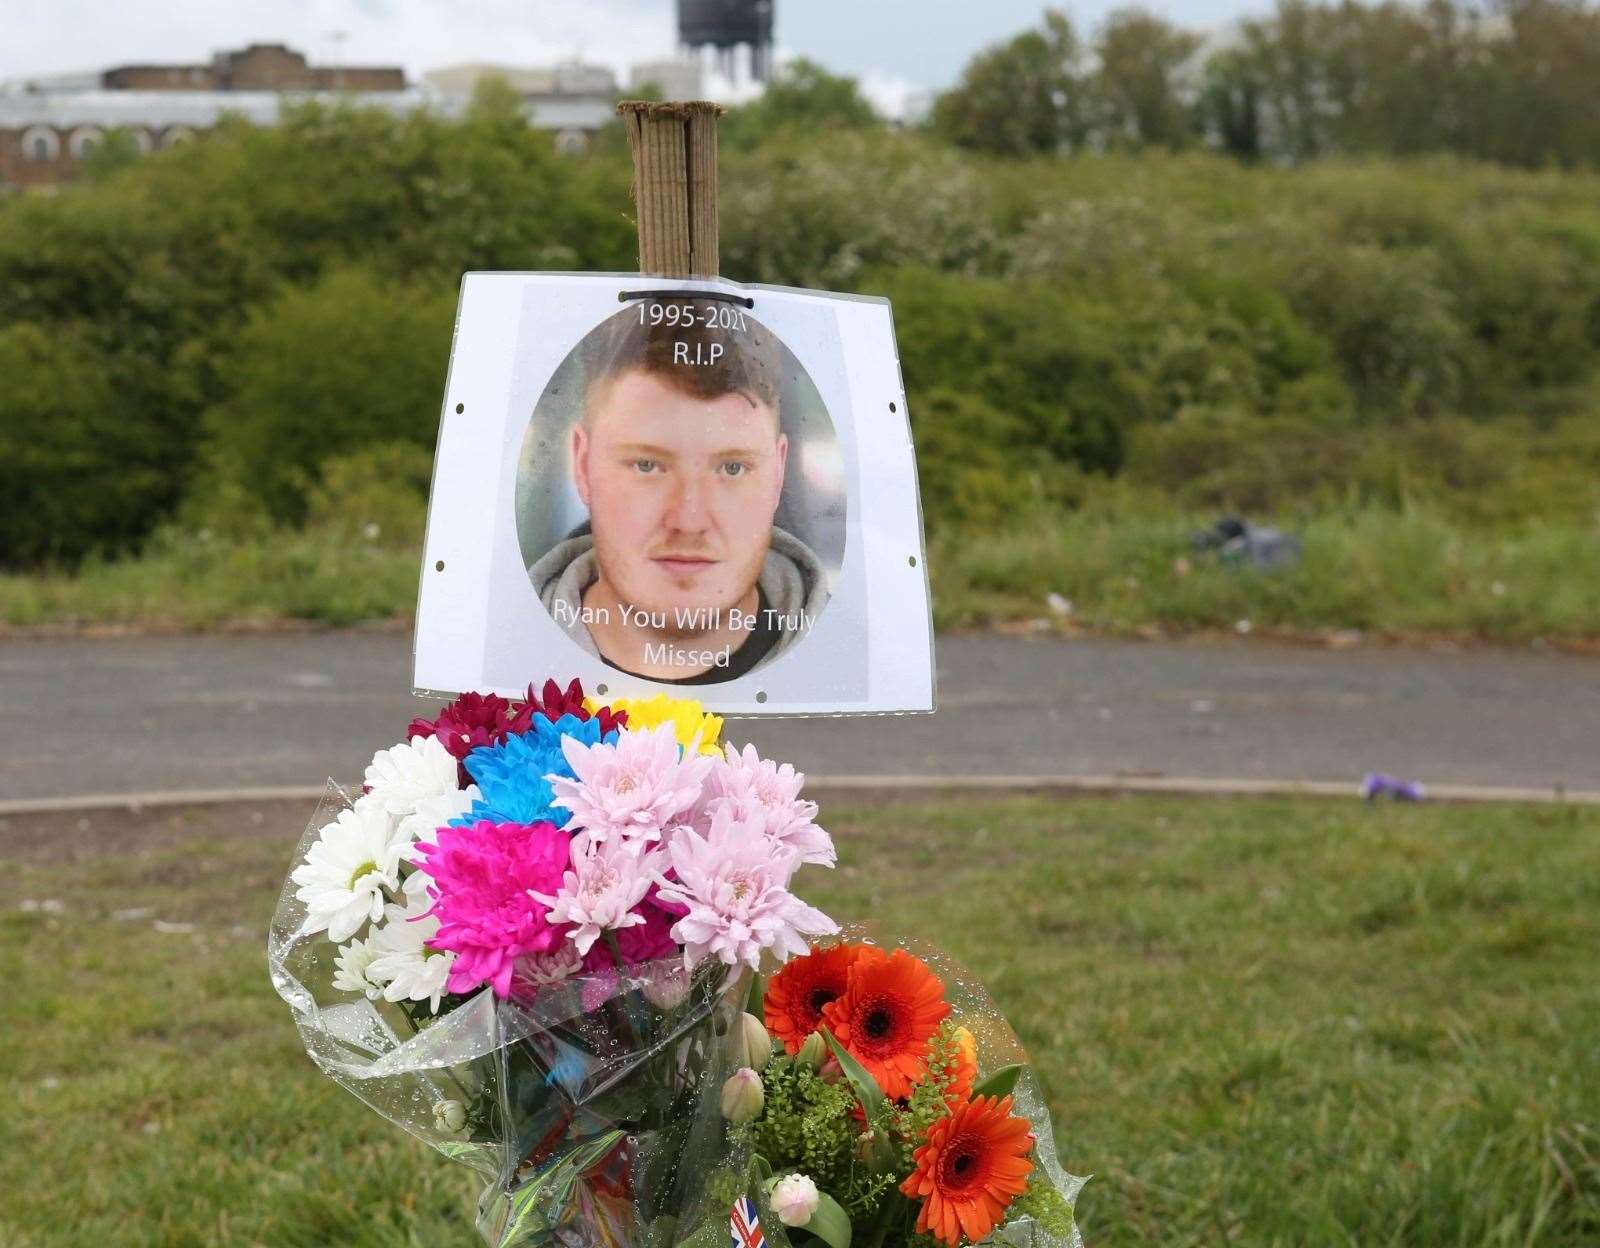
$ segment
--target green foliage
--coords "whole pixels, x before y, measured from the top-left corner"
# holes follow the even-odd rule
[[[1007,1212],[1007,1219],[1030,1219],[1055,1240],[1064,1242],[1069,1240],[1075,1225],[1074,1212],[1058,1188],[1036,1169],[1024,1193],[1015,1199]]]
[[[958,469],[934,468],[934,480],[955,477],[954,487],[934,504],[962,495],[961,486],[997,463],[1032,463],[1039,469],[1033,491],[1041,498],[1059,497],[1059,485],[1047,477],[1069,464],[1088,471],[1114,472],[1122,466],[1124,425],[1150,406],[1148,392],[1117,349],[1116,331],[1094,303],[1043,283],[955,277],[909,268],[884,275],[883,286],[895,303],[903,372],[913,394],[945,384],[964,397],[935,402],[926,422],[911,407],[918,432],[943,418],[959,422],[958,429],[942,429],[931,437],[946,440],[955,457],[982,448]],[[973,483],[975,519],[987,486]]]
[[[807,1174],[857,1221],[872,1216],[896,1181],[894,1175],[880,1173],[854,1153],[859,1130],[849,1114],[858,1101],[848,1080],[828,1085],[812,1068],[780,1053],[761,1072],[766,1099],[762,1116],[751,1125],[751,1145],[777,1175],[798,1172]]]
[[[426,506],[433,471],[433,448],[413,443],[376,441],[322,462],[319,482],[307,495],[306,528],[346,542],[369,541],[407,550],[421,548]]]
[[[181,465],[172,463],[170,437],[156,424],[120,409],[118,382],[128,374],[128,358],[100,350],[91,331],[74,323],[41,324],[22,320],[0,330],[0,468],[0,533],[4,533],[4,554],[10,561],[75,560],[95,548],[117,548],[142,535],[141,516],[172,504],[181,482]]]
[[[1054,154],[1080,143],[1087,127],[1087,104],[1082,78],[1083,49],[1068,17],[1058,9],[1046,10],[1041,30],[1026,32],[979,53],[967,66],[958,85],[937,99],[931,121],[936,134],[958,146],[1009,156]]]
[[[306,517],[307,491],[318,478],[321,462],[330,455],[400,441],[431,450],[435,437],[456,301],[449,292],[407,288],[361,269],[339,269],[305,287],[291,287],[250,316],[220,366],[228,377],[232,394],[206,416],[209,440],[221,465],[262,501],[272,518],[298,523]]]
[[[1239,44],[1211,59],[1207,67],[1208,89],[1202,94],[1199,124],[1232,152],[1300,161],[1338,151],[1403,155],[1443,151],[1531,167],[1555,164],[1593,166],[1600,157],[1600,126],[1592,106],[1592,84],[1600,74],[1600,11],[1583,0],[1511,0],[1485,8],[1465,0],[1433,0],[1417,5],[1280,0],[1274,15],[1244,23]]]
[[[1150,145],[1177,148],[1189,145],[1196,138],[1190,111],[1183,98],[1180,77],[1185,65],[1203,42],[1198,35],[1183,31],[1159,16],[1137,7],[1115,10],[1105,21],[1096,42],[1096,67],[1092,81],[1096,110],[1096,128],[1107,146]]]
[[[81,161],[83,177],[91,181],[101,181],[132,165],[139,159],[140,149],[131,132],[120,127],[106,132],[100,142],[94,145]]]
[[[1491,636],[1578,635],[1587,597],[1561,582],[1560,562],[1586,568],[1600,478],[1600,177],[1521,172],[1445,159],[1250,167],[1195,151],[1000,157],[881,127],[817,126],[824,113],[848,122],[845,83],[807,68],[770,98],[803,122],[774,126],[724,162],[723,269],[741,279],[892,296],[929,530],[955,566],[941,576],[941,621],[1037,614],[1042,580],[1064,576],[1107,627],[1211,626],[1229,612],[1296,625],[1408,628],[1422,620]],[[466,268],[632,268],[626,154],[615,128],[585,157],[564,157],[523,121],[516,99],[490,86],[463,119],[303,108],[269,131],[231,121],[195,144],[143,158],[58,195],[0,201],[0,478],[0,565],[85,567],[80,588],[61,575],[6,582],[7,619],[289,616],[403,612],[415,585],[308,600],[304,590],[177,581],[181,575],[239,578],[276,559],[342,567],[414,554],[457,280]],[[1123,602],[1118,561],[1169,563],[1218,508],[1318,527],[1329,553],[1306,582],[1190,581],[1151,601]],[[1451,547],[1508,593],[1491,605],[1451,588],[1432,612],[1417,601],[1406,559]],[[1170,27],[1124,12],[1099,31],[1095,48],[1126,35],[1121,66],[1146,64],[1157,96]],[[1400,535],[1403,550],[1366,589],[1393,599],[1355,603],[1335,583],[1364,558],[1359,541]],[[1076,76],[1085,119],[1107,105],[1069,30],[1052,18],[1039,37]],[[1106,517],[1131,506],[1140,523],[1112,542]],[[1006,578],[967,560],[971,550],[989,550]],[[1064,566],[1056,547],[1069,537],[1083,548]],[[117,570],[143,543],[148,560]]]
[[[721,122],[719,140],[728,149],[752,149],[788,129],[817,136],[820,132],[882,128],[883,122],[852,78],[834,75],[813,61],[799,58],[782,66],[774,75],[762,94],[751,102],[728,110]]]
[[[241,376],[271,391],[273,362],[245,360],[239,339],[276,344],[267,326],[305,288],[331,298],[354,299],[347,286],[317,284],[333,270],[360,269],[398,293],[389,324],[414,324],[423,303],[443,307],[465,269],[629,268],[634,250],[627,203],[627,163],[591,163],[560,157],[546,134],[527,127],[515,103],[486,94],[464,120],[307,105],[268,130],[229,120],[201,141],[125,163],[111,143],[84,185],[55,196],[0,200],[0,320],[10,339],[0,438],[8,445],[49,422],[44,472],[28,474],[0,505],[0,566],[80,559],[89,549],[119,550],[148,536],[217,460],[202,438],[202,414],[231,409]],[[402,359],[394,386],[373,382],[388,415],[397,409],[380,395],[422,375],[436,376],[448,348],[448,319],[417,362]],[[51,463],[103,494],[104,502],[75,499],[76,521],[45,496],[60,484]],[[344,446],[343,425],[366,431],[386,417],[359,402],[330,416],[327,447]],[[440,387],[412,395],[404,436],[421,437],[416,412],[433,410]],[[29,516],[52,516],[46,538]],[[261,410],[259,388],[244,410]],[[273,490],[295,506],[295,491]]]
[[[1412,155],[1444,152],[1535,168],[1553,165],[1594,167],[1600,160],[1600,121],[1596,121],[1592,84],[1600,78],[1600,10],[1586,0],[1506,0],[1486,6],[1467,0],[1401,4],[1380,0],[1279,0],[1274,14],[1241,22],[1234,37],[1200,59],[1204,39],[1136,6],[1113,11],[1094,34],[1087,57],[1068,20],[1058,11],[1046,11],[1042,26],[975,55],[957,85],[935,102],[935,131],[958,145],[1010,156],[1133,147],[1180,148],[1204,141],[1236,156],[1299,163],[1332,154]]]

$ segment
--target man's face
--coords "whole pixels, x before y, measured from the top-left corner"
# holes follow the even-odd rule
[[[772,409],[738,392],[707,400],[690,396],[650,373],[635,369],[611,380],[571,439],[575,486],[590,515],[602,580],[621,602],[654,611],[711,607],[725,610],[745,602],[762,570],[782,485],[788,445]]]

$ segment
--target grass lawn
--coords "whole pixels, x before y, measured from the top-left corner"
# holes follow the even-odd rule
[[[1080,1198],[1079,1217],[1091,1248],[1131,1245],[1595,1245],[1600,1232],[1600,813],[1560,808],[1367,807],[1306,801],[1192,802],[1146,798],[832,805],[823,812],[844,856],[837,873],[813,872],[811,899],[838,915],[937,941],[984,979],[1021,1034],[1049,1087],[1064,1165],[1096,1176]],[[266,979],[262,934],[307,809],[280,805],[0,820],[13,888],[0,913],[7,1088],[0,1111],[0,1245],[132,1248],[469,1246],[470,1178],[396,1131],[314,1070]]]
[[[1232,566],[1192,550],[1191,534],[1211,523],[1209,515],[1122,511],[1109,505],[1059,515],[1015,531],[935,538],[929,548],[936,625],[945,629],[1022,621],[1107,635],[1249,629],[1298,634],[1357,631],[1389,638],[1436,636],[1510,643],[1594,644],[1600,638],[1600,530],[1592,524],[1550,522],[1492,530],[1465,528],[1423,508],[1404,513],[1374,508],[1322,514],[1291,525],[1305,541],[1305,560],[1293,570],[1267,573]],[[136,557],[87,563],[74,571],[0,572],[0,628],[116,626],[192,629],[299,621],[340,627],[375,620],[408,620],[416,605],[418,547],[339,531],[281,531],[249,541],[181,534],[173,530]]]

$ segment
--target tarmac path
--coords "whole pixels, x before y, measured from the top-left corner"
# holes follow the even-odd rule
[[[1360,648],[1336,652],[1261,641],[1155,642],[962,636],[939,639],[939,711],[935,716],[740,722],[731,735],[820,778],[891,776],[1169,777],[1357,783],[1367,770],[1381,770],[1430,783],[1600,790],[1600,660],[1545,652]],[[410,696],[410,637],[395,633],[333,633],[0,641],[0,800],[318,784],[325,776],[356,780],[373,751],[397,740],[411,717],[433,705]]]

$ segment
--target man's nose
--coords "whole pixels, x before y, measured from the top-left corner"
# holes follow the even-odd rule
[[[698,472],[684,472],[676,475],[666,520],[671,528],[688,532],[698,532],[706,527],[708,517],[707,506],[707,496],[708,484]]]

